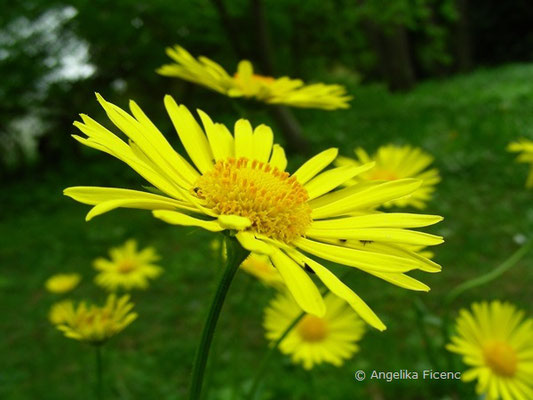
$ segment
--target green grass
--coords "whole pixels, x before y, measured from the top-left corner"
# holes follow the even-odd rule
[[[431,231],[445,236],[446,242],[435,250],[435,260],[444,266],[442,273],[416,275],[433,288],[429,294],[412,293],[356,271],[346,280],[373,308],[389,327],[385,334],[370,330],[361,343],[361,352],[339,369],[322,365],[308,374],[278,353],[268,369],[260,399],[331,400],[353,398],[435,399],[474,398],[472,386],[439,381],[355,382],[352,375],[356,369],[390,371],[446,368],[447,355],[441,351],[433,365],[428,357],[428,343],[421,337],[413,301],[420,299],[434,316],[443,316],[442,298],[454,285],[492,269],[519,247],[516,241],[533,233],[533,212],[530,192],[523,189],[528,167],[514,162],[514,156],[504,151],[508,142],[522,136],[533,138],[533,85],[533,65],[513,65],[449,79],[424,83],[408,94],[388,94],[382,85],[348,86],[354,97],[350,111],[296,111],[315,152],[331,146],[339,147],[341,154],[349,156],[356,145],[372,151],[385,142],[406,143],[422,147],[434,155],[443,180],[426,212],[443,215],[446,219]],[[94,399],[94,355],[89,347],[64,338],[47,323],[48,307],[58,298],[45,292],[42,284],[49,275],[63,271],[78,271],[84,275],[83,285],[72,295],[77,298],[103,299],[103,293],[93,286],[91,261],[127,239],[136,237],[142,246],[155,245],[162,257],[165,274],[147,291],[132,293],[140,318],[104,348],[107,399],[185,399],[195,348],[219,269],[208,243],[216,236],[200,230],[172,227],[152,218],[147,211],[117,210],[85,224],[84,217],[89,208],[62,196],[62,189],[71,185],[100,185],[138,187],[141,183],[126,166],[94,151],[84,152],[75,164],[64,163],[61,167],[45,168],[2,185],[0,222],[0,280],[1,306],[0,338],[0,399]],[[261,325],[262,310],[273,293],[240,272],[234,282],[217,331],[210,371],[209,400],[235,400],[247,385],[267,348]],[[532,254],[506,274],[488,285],[468,292],[453,305],[458,308],[483,299],[510,300],[531,312]],[[442,346],[438,327],[429,324],[429,333],[438,346]],[[255,124],[265,121],[265,115],[257,111],[251,115]],[[234,116],[226,114],[213,119],[231,121]],[[294,168],[303,158],[295,157],[290,166]]]

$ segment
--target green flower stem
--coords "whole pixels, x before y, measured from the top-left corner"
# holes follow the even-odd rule
[[[268,351],[263,358],[260,365],[256,371],[253,379],[251,388],[246,397],[247,400],[252,400],[254,397],[262,378],[264,375],[267,365],[277,349],[279,345],[304,316],[307,313],[301,312],[292,322],[285,330],[282,334],[270,347]]]
[[[200,400],[202,386],[207,360],[215,329],[225,298],[231,283],[240,265],[244,260],[248,256],[249,252],[242,248],[235,238],[229,236],[226,241],[227,247],[227,261],[222,275],[211,304],[204,327],[195,359],[192,374],[192,378],[189,393],[189,400]]]
[[[449,292],[444,301],[445,306],[447,307],[461,294],[468,290],[488,283],[495,279],[514,266],[530,251],[533,246],[533,236],[519,249],[497,267],[491,271],[483,275],[464,282],[453,289]]]
[[[277,349],[279,345],[286,337],[291,331],[305,315],[305,312],[301,312],[291,323],[285,330],[279,338],[272,344],[267,352],[263,358],[254,376],[250,390],[246,396],[246,400],[252,400],[255,396],[255,394],[264,375],[267,365]],[[329,289],[325,288],[321,291],[321,295],[324,296],[329,293]],[[348,275],[349,271],[347,271],[339,278],[342,280]]]
[[[98,400],[102,400],[103,398],[103,384],[102,380],[103,374],[102,351],[102,345],[96,345],[95,347],[96,361],[96,395]]]

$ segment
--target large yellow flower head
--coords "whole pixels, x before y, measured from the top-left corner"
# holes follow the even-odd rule
[[[166,52],[176,63],[164,65],[156,71],[163,76],[176,77],[195,83],[230,97],[236,97],[253,98],[259,101],[271,104],[280,104],[305,108],[317,108],[329,110],[349,107],[348,102],[352,97],[346,95],[345,87],[338,85],[328,85],[320,83],[305,85],[303,81],[286,77],[276,78],[254,74],[252,63],[243,59],[239,64],[236,72],[232,77],[217,63],[205,57],[200,56],[196,59],[182,47],[176,45],[174,48],[167,48]]]
[[[462,375],[462,379],[467,382],[477,379],[476,391],[479,395],[485,394],[487,399],[520,400],[533,399],[533,318],[524,319],[524,312],[516,309],[514,305],[497,301],[490,302],[474,303],[471,311],[462,309],[456,322],[456,335],[451,338],[451,343],[445,347],[450,351],[462,355],[464,363],[472,367]]]
[[[385,207],[395,206],[400,207],[412,206],[421,209],[425,208],[435,189],[435,185],[440,182],[440,177],[437,169],[427,169],[429,165],[433,162],[433,157],[419,148],[408,146],[385,145],[379,148],[375,154],[371,156],[362,148],[355,148],[356,159],[345,157],[338,157],[336,164],[340,166],[357,165],[363,165],[375,160],[376,165],[374,168],[363,173],[356,177],[353,182],[360,182],[365,180],[378,181],[391,181],[404,178],[410,178],[419,179],[423,182],[420,187],[409,195],[394,200],[384,204]]]
[[[100,258],[96,259],[93,264],[94,268],[100,272],[95,278],[95,283],[108,290],[114,291],[121,288],[128,290],[136,288],[143,289],[147,289],[149,280],[157,277],[163,272],[162,268],[153,264],[159,257],[154,248],[150,247],[137,251],[137,242],[134,240],[129,240],[121,247],[112,248],[109,252],[110,259]]]
[[[405,274],[417,269],[429,272],[440,272],[440,266],[410,250],[392,253],[388,250],[406,245],[427,246],[441,244],[441,237],[409,229],[431,225],[442,220],[439,216],[401,213],[371,213],[367,210],[411,193],[419,187],[420,180],[404,179],[387,182],[367,182],[340,188],[346,182],[373,167],[373,163],[324,170],[337,156],[337,149],[326,150],[310,159],[292,174],[285,171],[287,162],[283,149],[274,143],[271,129],[263,124],[253,129],[247,120],[237,120],[233,135],[224,125],[213,123],[205,113],[198,111],[204,127],[199,125],[185,106],[178,106],[170,96],[165,96],[165,105],[191,163],[174,150],[159,131],[134,102],[130,102],[131,115],[98,96],[111,121],[130,139],[126,142],[87,116],[82,115],[83,123],[74,123],[88,137],[74,136],[82,143],[115,156],[129,165],[155,187],[161,194],[125,189],[102,187],[72,187],[65,190],[65,194],[80,202],[94,206],[87,215],[87,220],[119,207],[153,210],[153,215],[170,224],[200,227],[213,232],[229,231],[248,251],[268,256],[302,309],[317,316],[324,316],[325,310],[323,299],[307,271],[314,273],[333,293],[347,301],[366,322],[381,330],[386,329],[384,325],[362,299],[312,256],[362,270],[400,286],[415,290],[428,290],[427,286]],[[362,246],[363,242],[375,242],[378,246]]]
[[[56,327],[63,332],[66,337],[96,345],[101,344],[124,329],[137,318],[137,314],[131,311],[134,307],[133,303],[129,302],[129,295],[125,295],[117,299],[116,294],[110,294],[104,306],[87,305],[84,301],[75,307],[73,303],[69,302],[61,305],[60,313],[56,314],[61,316],[61,320]]]
[[[310,369],[316,364],[327,362],[338,367],[342,365],[344,361],[352,357],[359,349],[357,343],[363,336],[365,329],[364,323],[342,299],[330,294],[325,297],[326,312],[322,318],[311,314],[306,314],[279,344],[279,350],[285,354],[290,354],[293,362],[302,364],[305,369]],[[296,304],[291,295],[285,292],[277,295],[265,310],[264,324],[267,339],[275,342],[301,313],[300,307]]]
[[[47,279],[45,283],[45,287],[49,292],[54,293],[60,294],[69,292],[76,288],[81,280],[81,275],[74,273],[67,274],[58,274],[54,275]]]
[[[530,171],[528,177],[526,181],[526,188],[533,188],[533,141],[526,139],[521,139],[515,142],[511,142],[508,146],[508,151],[521,153],[517,158],[517,162],[527,163],[531,164]]]

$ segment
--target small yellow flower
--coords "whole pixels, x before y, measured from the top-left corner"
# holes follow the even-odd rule
[[[60,294],[65,293],[71,291],[78,285],[81,280],[81,275],[74,273],[69,274],[58,274],[54,275],[46,280],[45,284],[45,288],[50,292]]]
[[[55,325],[61,324],[65,322],[68,315],[69,315],[69,311],[72,306],[72,300],[63,300],[52,305],[50,309],[48,317],[50,322]]]
[[[293,362],[302,364],[305,369],[310,369],[316,364],[327,362],[338,367],[342,365],[344,361],[352,357],[359,349],[357,343],[362,337],[365,331],[365,324],[343,300],[330,294],[325,296],[326,312],[322,318],[307,313],[281,342],[278,349],[285,354],[290,354]],[[264,325],[267,339],[273,342],[277,340],[290,325],[302,312],[289,293],[285,292],[277,295],[271,302],[265,311]]]
[[[441,180],[437,169],[426,169],[433,161],[433,157],[419,148],[415,148],[410,146],[403,146],[387,145],[379,148],[373,156],[369,156],[367,152],[361,148],[354,149],[358,160],[346,157],[337,157],[336,164],[340,166],[357,165],[363,165],[370,162],[375,161],[376,164],[374,168],[361,174],[350,183],[369,181],[392,181],[404,178],[411,178],[423,180],[421,186],[415,191],[409,195],[391,201],[384,204],[385,207],[395,206],[402,207],[412,206],[421,209],[426,208],[426,203],[430,200],[436,184]]]
[[[190,161],[174,150],[162,134],[134,102],[130,102],[131,115],[97,95],[98,99],[115,125],[130,139],[126,142],[87,116],[75,124],[87,137],[74,136],[83,144],[108,153],[125,162],[159,190],[160,194],[134,190],[105,187],[73,187],[65,189],[64,194],[93,207],[86,216],[86,220],[120,207],[152,210],[154,216],[170,224],[199,227],[212,232],[227,232],[233,234],[245,250],[267,256],[278,271],[288,289],[303,310],[319,317],[325,314],[325,305],[318,289],[308,273],[312,271],[332,293],[344,299],[367,323],[383,331],[386,326],[362,299],[317,260],[324,260],[359,269],[405,288],[420,290],[420,283],[407,275],[411,271],[440,272],[441,266],[408,249],[392,254],[387,250],[405,246],[433,246],[443,242],[442,237],[414,230],[442,221],[440,216],[405,213],[377,213],[372,210],[385,203],[410,194],[422,184],[416,179],[368,182],[342,187],[347,181],[372,168],[374,164],[326,169],[338,155],[337,149],[331,148],[312,157],[292,174],[286,171],[287,161],[283,148],[273,142],[273,131],[264,125],[253,128],[249,121],[242,119],[236,122],[233,135],[225,125],[215,123],[202,111],[198,111],[203,124],[203,129],[185,106],[178,106],[170,96],[165,96],[165,104]],[[360,248],[369,241],[377,245]]]
[[[527,163],[531,164],[530,171],[528,177],[526,181],[526,188],[533,188],[533,141],[523,138],[515,142],[511,142],[508,146],[507,150],[511,152],[517,152],[521,153],[517,158],[517,162]]]
[[[95,283],[108,290],[114,291],[120,288],[127,290],[136,288],[145,289],[148,287],[148,280],[155,278],[161,274],[163,270],[158,266],[151,264],[160,259],[154,248],[149,247],[137,252],[137,242],[134,240],[129,240],[121,247],[113,248],[109,251],[110,259],[99,258],[95,260],[93,264],[95,269],[101,271],[95,278]]]
[[[187,81],[195,83],[230,97],[237,97],[254,98],[259,101],[271,104],[282,104],[296,107],[309,108],[317,108],[329,110],[349,107],[348,102],[352,98],[346,95],[345,87],[338,85],[328,85],[320,83],[305,85],[303,81],[286,77],[276,78],[255,74],[251,63],[245,60],[241,61],[234,76],[230,76],[220,65],[209,59],[201,56],[196,59],[182,47],[176,45],[174,48],[167,48],[166,52],[176,63],[164,65],[156,71],[161,75],[180,78]]]
[[[255,277],[265,284],[272,287],[280,289],[285,287],[284,281],[280,274],[271,262],[267,256],[251,253],[240,266],[242,270]]]
[[[131,311],[134,306],[129,300],[129,295],[125,295],[117,299],[116,294],[109,294],[104,306],[87,305],[82,301],[76,308],[72,302],[65,303],[62,313],[63,320],[57,327],[66,337],[96,345],[101,344],[124,329],[137,318],[137,314]]]
[[[450,351],[462,355],[464,363],[472,367],[462,375],[462,379],[467,382],[477,379],[476,392],[480,395],[484,394],[488,400],[502,399],[507,400],[515,399],[520,400],[533,399],[533,318],[524,319],[524,312],[516,309],[514,305],[497,301],[490,302],[473,303],[471,311],[462,308],[456,321],[456,335],[451,338],[451,343],[445,347]]]

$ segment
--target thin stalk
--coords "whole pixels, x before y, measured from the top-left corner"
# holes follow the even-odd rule
[[[256,371],[256,373],[254,376],[252,385],[246,397],[247,400],[252,400],[254,397],[269,362],[272,357],[277,349],[279,345],[304,316],[307,313],[301,312],[292,322],[285,330],[282,334],[270,347],[268,351],[262,360],[260,365]]]
[[[446,297],[444,303],[446,307],[447,307],[461,294],[468,290],[488,283],[495,279],[514,266],[530,251],[533,246],[533,236],[520,248],[507,259],[494,269],[486,274],[472,279],[462,283],[450,291]]]
[[[102,380],[103,374],[102,351],[102,346],[100,345],[96,345],[95,347],[96,361],[96,395],[98,400],[103,400],[103,378]]]
[[[262,378],[263,377],[267,366],[270,360],[281,343],[291,331],[305,315],[305,312],[301,312],[291,323],[285,330],[279,338],[272,344],[262,360],[254,376],[251,387],[246,397],[245,396],[246,400],[252,400],[254,398]],[[322,296],[326,295],[329,291],[329,289],[325,288],[321,292]],[[347,271],[341,277],[341,281],[348,275],[349,271]]]
[[[225,298],[231,283],[240,265],[248,255],[250,253],[242,248],[235,238],[229,236],[226,241],[227,247],[227,259],[225,267],[211,304],[203,330],[193,367],[191,383],[189,391],[189,400],[200,400],[202,386],[207,360],[215,329]]]

